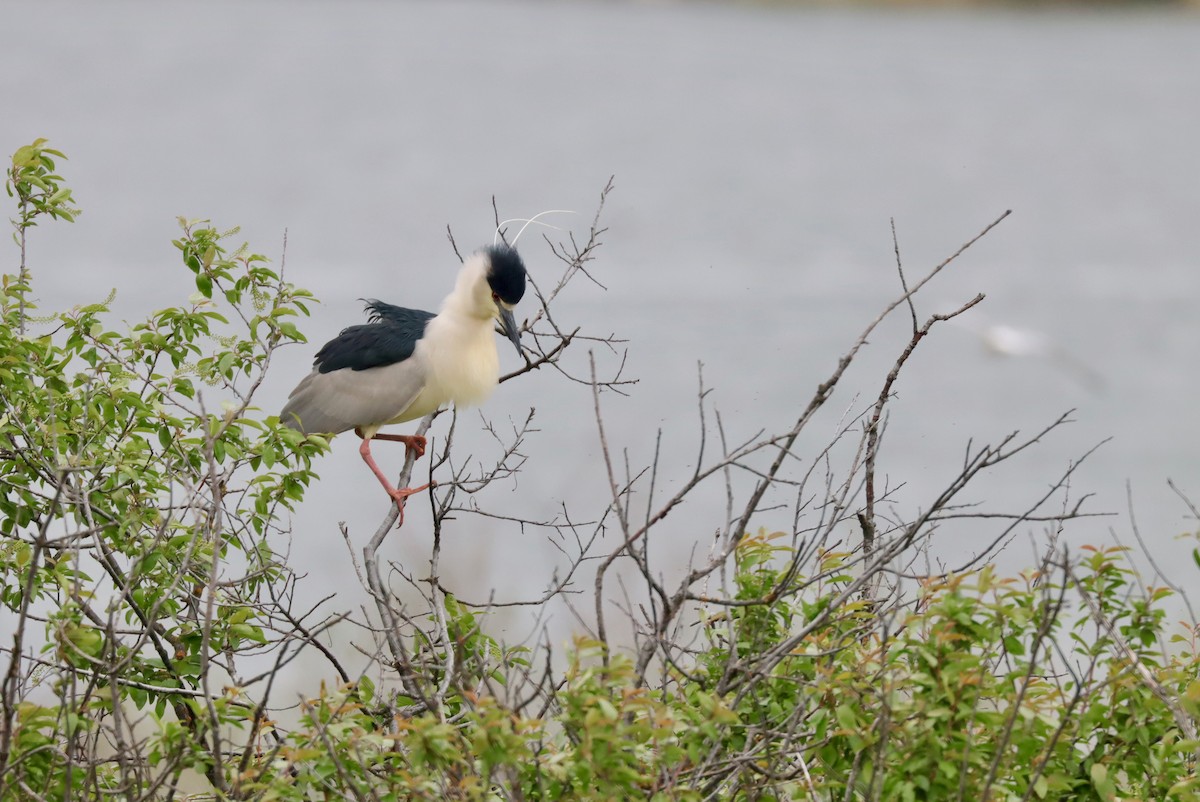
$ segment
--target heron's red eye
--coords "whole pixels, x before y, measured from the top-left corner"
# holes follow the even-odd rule
[[[492,297],[493,301],[499,305],[500,302],[499,297],[497,293],[493,292]]]

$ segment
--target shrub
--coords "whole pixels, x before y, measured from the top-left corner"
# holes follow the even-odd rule
[[[555,319],[554,301],[592,262],[604,231],[597,216],[582,244],[550,244],[564,271],[530,320],[526,365],[505,380],[548,366],[590,385],[612,496],[590,524],[552,523],[575,542],[568,569],[532,607],[556,604],[591,578],[595,612],[562,658],[549,643],[512,647],[488,635],[492,605],[472,606],[438,582],[441,534],[469,493],[521,468],[524,428],[514,431],[493,468],[452,467],[453,436],[444,439],[434,506],[430,579],[411,580],[419,601],[403,600],[383,579],[378,553],[396,520],[394,509],[364,550],[363,577],[375,608],[319,618],[295,605],[300,582],[285,559],[286,513],[302,500],[326,441],[292,432],[254,406],[277,348],[304,340],[297,323],[315,299],[208,220],[181,220],[176,247],[197,288],[191,299],[120,332],[106,323],[107,301],[34,318],[25,242],[36,224],[78,215],[54,161],[65,158],[41,140],[16,151],[7,180],[20,265],[0,286],[0,597],[11,626],[3,664],[0,799],[172,799],[185,792],[220,799],[1086,800],[1195,800],[1200,694],[1194,633],[1167,623],[1168,588],[1140,588],[1122,549],[1095,548],[1070,556],[1051,539],[1041,566],[1006,578],[986,563],[991,550],[960,570],[929,574],[910,567],[936,528],[951,519],[1001,527],[993,544],[1033,520],[1059,528],[1082,514],[1060,500],[1071,465],[1046,497],[1019,514],[983,517],[955,505],[958,494],[997,464],[1019,457],[1055,428],[970,449],[961,471],[912,521],[879,516],[875,472],[892,385],[915,349],[938,323],[972,308],[983,296],[919,324],[913,297],[972,242],[902,292],[863,332],[786,430],[730,446],[700,387],[701,456],[670,498],[654,497],[658,463],[620,478],[604,427],[602,393],[625,384],[619,367],[605,378],[572,375],[560,357],[587,335]],[[847,466],[836,476],[829,448],[804,463],[794,459],[797,442],[881,320],[902,306],[912,312],[912,331],[873,401],[837,434],[855,443]],[[723,482],[729,511],[706,555],[670,584],[650,561],[651,543],[676,505]],[[350,675],[326,635],[346,618],[377,637],[368,671]],[[282,668],[299,657],[316,664],[303,704],[287,721],[271,694]],[[786,495],[792,498],[794,525],[784,532],[750,528]],[[630,504],[634,490],[649,490],[650,506],[636,516]],[[611,635],[614,611],[627,619],[631,637]],[[719,457],[705,455],[709,437],[721,442]],[[730,478],[734,470],[754,477],[747,487]],[[625,569],[620,596],[608,580]]]

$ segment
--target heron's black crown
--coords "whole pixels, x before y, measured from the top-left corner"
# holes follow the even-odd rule
[[[524,294],[526,282],[526,270],[521,258],[515,249],[506,245],[489,246],[484,251],[490,261],[487,279],[492,290],[505,304],[514,305],[520,301]]]

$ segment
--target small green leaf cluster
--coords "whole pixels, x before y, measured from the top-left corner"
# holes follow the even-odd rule
[[[405,800],[488,800],[511,797],[547,800],[608,800],[612,799],[701,800],[699,791],[680,783],[690,767],[702,761],[735,717],[713,697],[694,693],[689,697],[657,693],[637,682],[631,661],[623,657],[606,658],[601,643],[580,639],[574,645],[562,684],[535,715],[521,715],[492,695],[458,688],[448,701],[452,716],[430,711],[411,716],[398,711],[408,697],[379,698],[377,688],[364,681],[322,691],[320,696],[304,701],[301,725],[287,733],[283,744],[238,778],[238,795],[268,800],[306,800],[328,794],[348,797]]]
[[[56,172],[55,158],[66,159],[65,155],[57,150],[46,147],[47,139],[39,138],[29,145],[18,148],[12,159],[6,182],[7,196],[17,198],[20,216],[12,222],[19,230],[36,225],[36,218],[43,215],[71,222],[80,212],[74,207],[70,189],[61,185],[62,179]]]

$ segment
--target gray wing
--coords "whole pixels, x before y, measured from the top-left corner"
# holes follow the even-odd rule
[[[296,386],[280,415],[281,423],[308,434],[334,434],[358,427],[368,427],[409,420],[419,416],[406,417],[404,413],[411,407],[425,385],[428,372],[424,360],[416,355],[401,362],[362,370],[345,368],[322,373],[315,369]]]

